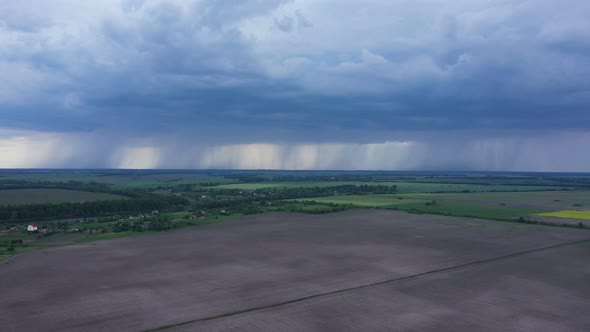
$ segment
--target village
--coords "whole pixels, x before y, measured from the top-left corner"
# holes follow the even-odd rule
[[[154,229],[159,229],[162,227],[156,227],[154,223],[166,223],[166,217],[162,217],[157,209],[149,212],[136,214],[126,217],[117,215],[108,217],[58,221],[52,221],[36,223],[0,224],[0,233],[24,233],[35,234],[39,237],[47,236],[60,233],[97,233],[118,232],[127,230],[144,231],[148,231]]]
[[[189,225],[196,224],[212,219],[217,219],[221,216],[229,216],[230,212],[225,209],[217,209],[211,211],[205,210],[201,210],[193,212],[188,211],[172,213],[161,213],[157,210],[125,216],[116,215],[109,217],[81,219],[74,219],[59,221],[48,221],[36,223],[18,223],[14,224],[6,223],[0,223],[0,233],[17,233],[33,235],[38,239],[55,234],[66,233],[85,233],[90,234],[115,233],[129,231],[161,231]]]

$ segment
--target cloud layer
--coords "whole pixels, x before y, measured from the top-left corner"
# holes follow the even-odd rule
[[[358,1],[265,0],[233,1],[128,0],[88,1],[60,0],[24,0],[0,2],[0,148],[8,152],[0,157],[0,166],[149,167],[323,168],[403,169],[424,168],[584,170],[588,161],[576,154],[590,148],[587,134],[590,129],[590,38],[589,1],[418,0]],[[547,155],[551,149],[575,163],[559,164]]]

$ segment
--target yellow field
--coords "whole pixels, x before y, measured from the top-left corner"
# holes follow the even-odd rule
[[[564,211],[549,212],[537,214],[535,215],[546,217],[566,218],[569,219],[590,220],[590,210],[562,210]]]

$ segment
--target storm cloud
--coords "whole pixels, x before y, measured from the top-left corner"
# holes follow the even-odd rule
[[[0,167],[69,167],[268,168],[554,170],[588,171],[590,118],[590,18],[590,3],[582,0],[556,1],[457,0],[447,1],[257,0],[244,1],[116,0],[101,1],[47,0],[1,1],[0,7]]]

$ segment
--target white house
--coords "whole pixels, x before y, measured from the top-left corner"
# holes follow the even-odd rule
[[[38,231],[38,226],[34,224],[29,225],[27,227],[27,231],[31,232]]]

